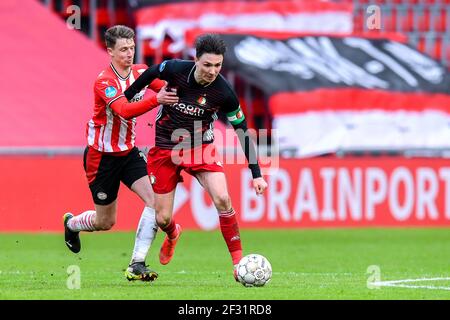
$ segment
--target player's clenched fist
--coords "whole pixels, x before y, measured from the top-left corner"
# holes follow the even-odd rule
[[[259,195],[261,194],[267,189],[268,185],[266,181],[265,181],[263,177],[258,177],[260,178],[253,179],[253,186],[255,190],[257,195]]]

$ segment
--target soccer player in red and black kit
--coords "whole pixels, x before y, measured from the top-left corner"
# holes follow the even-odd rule
[[[217,118],[217,112],[224,112],[238,135],[253,176],[253,186],[257,194],[262,194],[268,185],[263,178],[257,161],[255,148],[247,133],[247,124],[235,93],[228,82],[220,73],[226,48],[224,41],[216,35],[206,34],[196,39],[196,61],[174,60],[167,60],[146,70],[125,92],[125,96],[130,100],[142,89],[157,78],[167,81],[169,90],[176,91],[179,99],[177,103],[163,105],[158,114],[156,122],[156,146],[148,151],[148,174],[155,177],[154,183],[156,219],[158,225],[166,234],[159,256],[161,265],[169,263],[174,253],[175,246],[181,234],[181,227],[172,217],[176,184],[181,181],[180,171],[184,170],[197,178],[201,185],[205,188],[218,210],[221,231],[230,253],[235,268],[242,256],[242,249],[236,213],[232,206],[221,161],[208,161],[205,154],[216,156],[213,141],[213,123]],[[196,159],[201,161],[190,161],[186,159]],[[236,267],[234,273],[236,279]]]
[[[110,65],[100,73],[95,82],[94,87],[95,104],[92,117],[87,124],[86,136],[88,144],[84,153],[84,167],[95,206],[95,210],[86,211],[76,216],[70,213],[66,213],[63,218],[65,230],[65,243],[72,252],[77,253],[82,249],[79,237],[79,231],[92,231],[109,230],[116,222],[117,196],[121,181],[146,203],[138,227],[135,246],[139,249],[134,253],[126,275],[129,280],[153,281],[158,274],[145,266],[145,257],[157,231],[154,208],[154,196],[150,181],[147,173],[145,155],[135,147],[135,133],[136,117],[162,104],[175,103],[179,100],[174,93],[165,90],[166,83],[159,79],[149,82],[148,87],[159,93],[144,99],[146,88],[138,91],[131,98],[129,103],[123,93],[143,71],[147,69],[146,65],[133,64],[135,50],[134,31],[128,27],[119,25],[109,28],[105,34],[107,50],[112,59]]]

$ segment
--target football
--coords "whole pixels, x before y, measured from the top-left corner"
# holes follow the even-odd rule
[[[238,281],[242,284],[247,287],[259,287],[263,286],[271,280],[272,272],[272,268],[270,263],[264,256],[257,254],[249,254],[241,259],[237,267],[237,273]]]

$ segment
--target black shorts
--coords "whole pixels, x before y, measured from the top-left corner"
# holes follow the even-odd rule
[[[146,160],[145,154],[135,147],[127,153],[117,153],[113,155],[106,153],[100,152],[90,147],[86,147],[83,160],[84,167],[93,199],[94,203],[100,205],[107,205],[116,200],[121,181],[130,189],[135,181],[147,175]]]

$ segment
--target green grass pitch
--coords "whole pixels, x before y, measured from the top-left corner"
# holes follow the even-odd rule
[[[266,286],[259,288],[246,288],[234,281],[231,262],[226,246],[219,231],[184,231],[171,263],[165,266],[160,265],[157,257],[164,233],[159,232],[146,263],[159,272],[159,277],[154,283],[130,282],[125,279],[124,274],[134,242],[134,232],[81,233],[82,251],[76,256],[65,247],[62,234],[0,234],[0,300],[11,299],[86,299],[211,300],[221,299],[226,300],[252,299],[265,300],[341,299],[450,299],[450,229],[377,229],[368,229],[253,230],[240,230],[245,254],[258,253],[267,257],[273,266],[273,278]],[[70,265],[79,266],[81,289],[69,289],[67,285],[69,277],[67,270]],[[368,278],[387,284],[374,289],[368,289]]]

